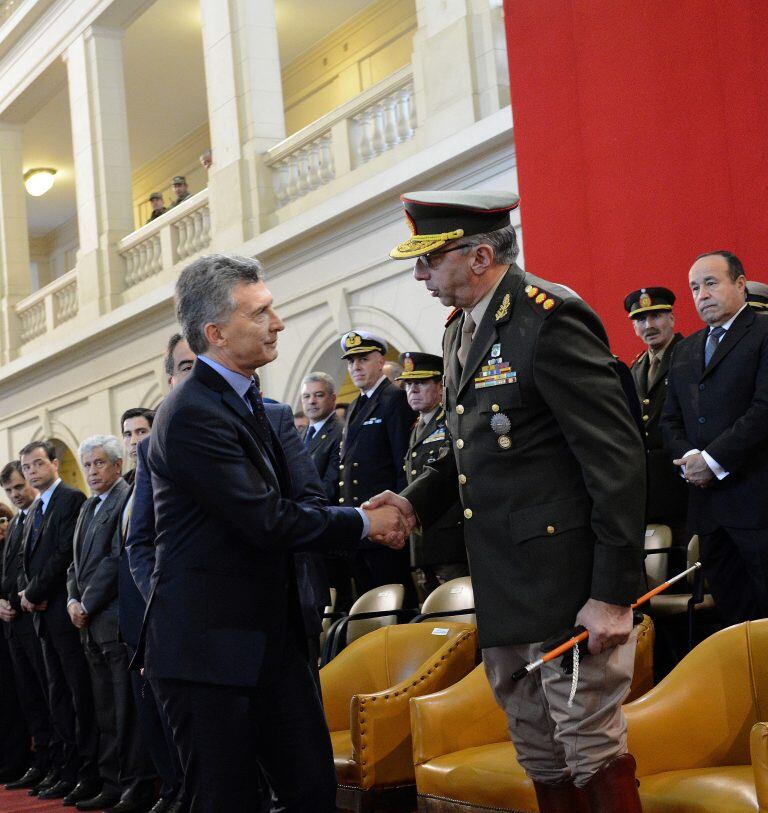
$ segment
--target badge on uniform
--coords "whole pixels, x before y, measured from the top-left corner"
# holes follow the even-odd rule
[[[493,430],[498,436],[497,441],[499,445],[502,449],[509,449],[511,446],[511,440],[508,434],[511,429],[511,421],[504,413],[497,413],[492,416],[490,423]]]
[[[501,343],[497,343],[492,346],[491,351],[491,358],[499,358],[501,355]]]
[[[445,440],[446,436],[444,427],[438,429],[423,440],[422,443],[431,443],[443,441]]]
[[[383,419],[379,418],[373,417],[363,422],[362,426],[374,425],[375,424],[381,424]]]

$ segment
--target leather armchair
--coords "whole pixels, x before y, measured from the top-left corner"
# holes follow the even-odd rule
[[[440,690],[465,676],[477,663],[477,639],[475,626],[443,621],[436,623],[409,624],[386,627],[368,634],[352,643],[320,671],[321,684],[326,718],[330,730],[339,784],[338,807],[350,810],[372,810],[383,797],[402,796],[403,800],[415,799],[409,702],[412,697]]]
[[[413,756],[420,813],[447,813],[492,810],[531,813],[538,811],[533,785],[517,762],[515,749],[509,738],[506,716],[497,705],[481,664],[461,681],[438,693],[411,700],[411,727],[413,739]],[[639,627],[634,676],[628,699],[639,697],[653,685],[653,623],[645,615]]]

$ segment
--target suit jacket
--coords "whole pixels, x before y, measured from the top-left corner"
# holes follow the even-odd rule
[[[32,538],[33,518],[40,497],[31,505],[29,519],[25,524],[23,547],[23,572],[20,576],[19,590],[25,590],[27,599],[35,605],[48,600],[48,607],[44,612],[34,613],[35,627],[39,635],[46,631],[55,634],[75,631],[66,609],[67,601],[67,572],[73,558],[73,537],[80,509],[86,498],[83,493],[61,482],[54,491],[48,504],[36,541]]]
[[[647,502],[647,521],[652,522],[663,522],[680,519],[686,516],[688,498],[687,487],[664,446],[661,427],[661,417],[667,389],[667,377],[674,348],[683,338],[682,334],[676,333],[662,356],[657,377],[650,390],[647,385],[650,360],[648,350],[636,357],[631,368],[641,405],[647,460],[648,493]]]
[[[309,452],[320,475],[323,487],[330,503],[337,504],[340,495],[339,484],[340,445],[343,432],[343,424],[332,411],[318,433],[314,435],[309,444]]]
[[[138,646],[143,618],[146,608],[146,601],[132,575],[126,546],[129,529],[133,521],[133,511],[135,504],[135,468],[134,471],[134,485],[130,485],[124,501],[119,511],[120,516],[115,541],[116,545],[115,554],[118,558],[118,626],[121,639],[133,650]],[[154,507],[150,501],[149,508],[152,531],[154,531]],[[154,569],[154,537],[151,549],[151,568]],[[145,461],[147,446],[144,442],[143,453]],[[147,586],[151,573],[151,569],[147,575]],[[150,487],[151,496],[151,483],[147,478],[146,482]]]
[[[284,650],[290,639],[304,639],[292,557],[293,551],[313,546],[321,549],[329,543],[354,545],[362,533],[362,519],[351,509],[313,505],[291,499],[293,487],[285,456],[274,432],[261,426],[227,382],[207,364],[198,360],[183,386],[174,389],[159,408],[149,441],[148,466],[151,475],[156,521],[156,560],[138,655],[144,649],[148,677],[180,679],[222,685],[254,686],[279,679]]]
[[[11,520],[8,526],[2,560],[2,573],[0,577],[0,596],[8,601],[17,614],[15,620],[9,623],[4,623],[4,632],[6,639],[16,635],[28,635],[35,634],[32,615],[21,610],[18,584],[22,566],[23,533],[24,529],[21,523],[21,513],[17,513]]]
[[[501,280],[476,331],[464,369],[457,360],[461,328],[460,311],[449,321],[444,338],[446,416],[454,450],[436,461],[405,490],[424,528],[432,526],[459,496],[464,507],[465,535],[474,588],[481,646],[538,642],[573,624],[578,611],[589,597],[628,606],[641,589],[645,494],[644,454],[641,439],[632,421],[600,320],[574,292],[529,275],[513,264]]]
[[[405,393],[385,378],[367,401],[359,406],[359,398],[352,402],[348,411],[342,439],[340,461],[340,502],[357,508],[368,498],[386,489],[398,491],[405,487],[406,481],[402,463],[408,446],[411,428],[417,415],[408,405]],[[375,543],[366,540],[361,547],[375,548]]]
[[[73,539],[73,561],[69,568],[67,576],[68,599],[82,602],[89,616],[89,625],[83,632],[83,636],[99,644],[118,640],[118,579],[119,559],[116,540],[119,530],[121,511],[131,487],[120,477],[102,503],[97,513],[92,514],[100,498],[94,495],[82,505]]]
[[[662,417],[663,436],[669,456],[676,460],[693,448],[705,451],[730,474],[722,480],[715,480],[710,488],[704,489],[689,486],[689,527],[692,532],[708,533],[720,526],[747,529],[768,527],[768,428],[768,318],[746,306],[737,317],[720,342],[708,366],[704,369],[704,350],[709,328],[704,329],[684,339],[675,347],[668,376],[668,389]]]
[[[414,532],[411,536],[411,565],[417,567],[428,565],[467,562],[467,557],[464,539],[462,506],[458,499],[427,529]],[[428,466],[436,462],[440,455],[450,453],[451,438],[447,428],[445,411],[440,405],[425,427],[420,430],[420,420],[412,428],[404,465],[408,484],[412,483],[424,470]]]

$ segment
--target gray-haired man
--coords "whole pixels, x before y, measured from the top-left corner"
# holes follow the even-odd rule
[[[128,669],[128,652],[118,633],[118,583],[119,549],[117,545],[118,526],[124,503],[131,489],[122,478],[122,445],[116,437],[109,435],[93,435],[80,444],[79,455],[92,495],[82,506],[73,537],[73,561],[67,573],[68,611],[72,622],[79,630],[91,674],[99,736],[99,771],[103,784],[100,794],[77,803],[78,810],[101,810],[107,808],[125,813],[147,809],[152,802],[152,773],[139,741]]]

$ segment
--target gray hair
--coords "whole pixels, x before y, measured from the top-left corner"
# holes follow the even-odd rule
[[[185,268],[177,280],[175,294],[177,319],[182,328],[183,335],[195,356],[207,351],[208,344],[204,331],[206,324],[225,322],[236,308],[232,290],[237,283],[257,283],[263,280],[261,263],[257,260],[236,255],[212,254],[200,258]]]
[[[123,459],[122,443],[113,435],[94,435],[85,439],[80,445],[78,451],[78,455],[81,461],[84,454],[92,452],[99,448],[103,449],[110,462],[115,463],[119,460]]]
[[[324,384],[327,392],[331,395],[336,394],[336,385],[333,377],[326,373],[321,371],[313,371],[306,375],[302,380],[302,385],[314,382],[320,382]]]
[[[514,226],[511,224],[501,229],[488,233],[472,235],[462,239],[462,244],[467,247],[473,247],[482,244],[488,245],[493,249],[495,263],[500,264],[510,264],[514,263],[519,253],[519,249]]]

